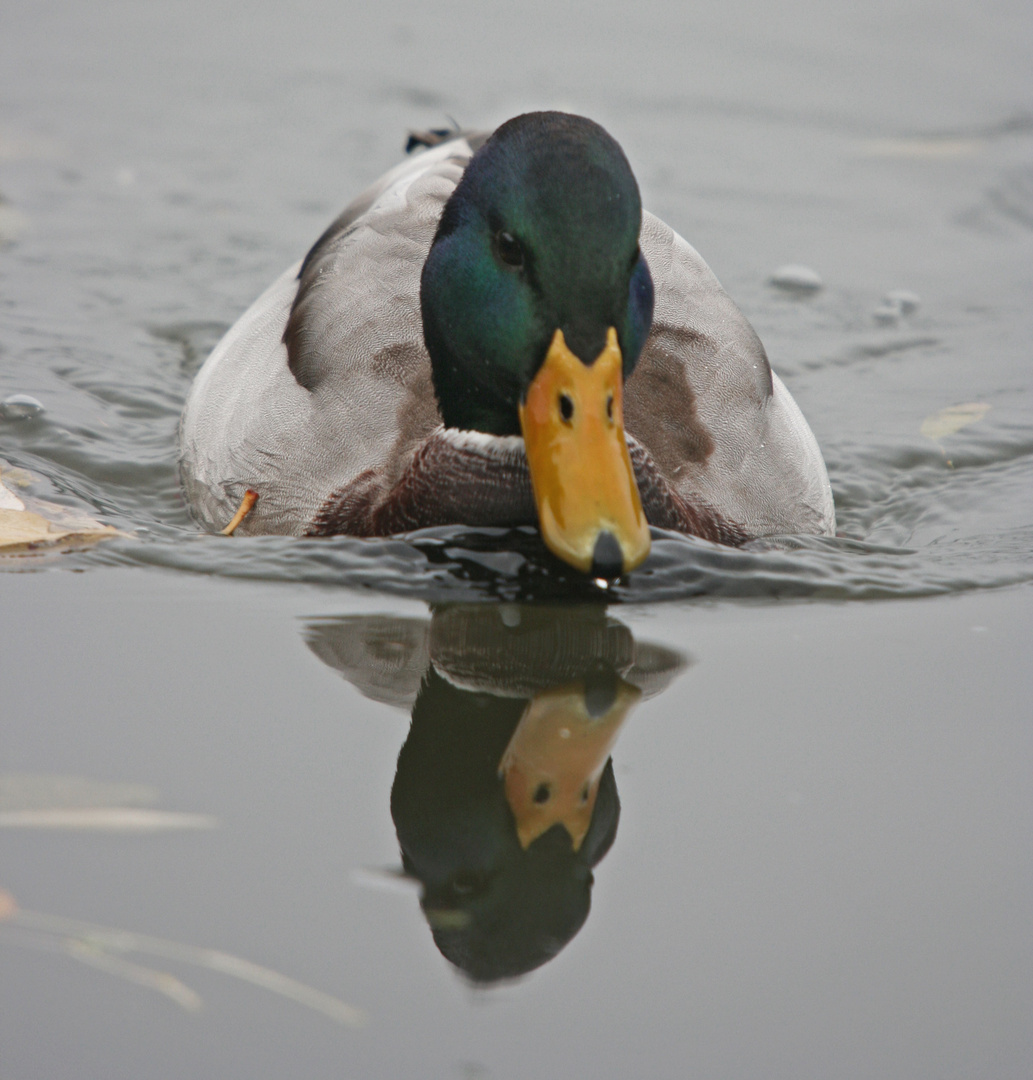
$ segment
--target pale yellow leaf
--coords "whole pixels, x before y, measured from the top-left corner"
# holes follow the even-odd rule
[[[21,499],[0,480],[0,510],[25,511],[25,504]]]
[[[44,479],[24,469],[10,466],[6,460],[0,459],[0,556],[23,556],[37,554],[50,554],[84,548],[103,540],[127,535],[114,528],[100,523],[77,508],[56,504],[40,497],[40,489],[47,487]]]
[[[12,894],[0,887],[0,921],[13,916],[18,910],[18,906]]]
[[[52,521],[38,513],[26,509],[0,508],[0,555],[22,555],[40,551],[67,550],[88,546],[102,540],[122,535],[117,529],[102,524],[84,516],[71,517],[64,514],[60,515],[61,521]]]
[[[982,141],[975,139],[926,137],[928,138],[893,138],[870,140],[861,143],[859,147],[861,153],[864,157],[910,160],[945,160],[958,159],[974,155],[982,148]]]
[[[17,467],[9,467],[0,462],[0,473],[5,484],[25,488],[30,486],[40,479],[27,470]]]
[[[981,420],[992,407],[987,403],[964,403],[946,408],[937,413],[926,418],[921,424],[920,434],[934,441],[938,441],[963,429]]]

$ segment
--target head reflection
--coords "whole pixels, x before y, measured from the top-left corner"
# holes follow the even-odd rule
[[[593,869],[613,844],[621,811],[609,752],[636,703],[663,690],[686,662],[669,649],[635,641],[629,629],[599,606],[565,607],[484,604],[434,609],[430,621],[377,616],[346,618],[310,624],[306,634],[311,649],[372,699],[411,708],[411,726],[399,757],[390,803],[405,872],[422,883],[421,905],[439,951],[473,981],[484,984],[523,975],[555,956],[580,929],[589,913]]]

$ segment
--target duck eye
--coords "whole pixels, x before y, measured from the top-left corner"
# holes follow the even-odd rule
[[[558,400],[561,416],[564,422],[570,423],[574,413],[574,405],[572,400],[566,393],[561,393]]]
[[[522,267],[524,263],[524,250],[520,242],[509,232],[502,230],[496,234],[496,247],[499,257],[503,263],[516,268]]]

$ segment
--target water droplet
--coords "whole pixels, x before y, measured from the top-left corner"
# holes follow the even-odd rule
[[[802,294],[808,294],[816,292],[823,287],[823,283],[818,273],[809,267],[798,264],[786,264],[775,270],[768,280],[770,284],[785,291]]]
[[[44,412],[44,406],[35,398],[26,394],[16,393],[5,398],[0,404],[0,419],[9,420],[33,420]]]
[[[916,311],[920,303],[919,297],[914,293],[907,290],[892,290],[883,297],[878,306],[873,310],[872,315],[875,321],[883,325],[891,325],[896,323],[900,318],[911,314]]]
[[[885,296],[883,302],[897,306],[904,315],[912,314],[920,306],[920,299],[917,294],[908,290],[900,289],[889,291]]]

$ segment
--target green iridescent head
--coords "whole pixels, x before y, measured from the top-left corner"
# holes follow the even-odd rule
[[[521,434],[518,410],[559,329],[567,346],[584,364],[591,364],[606,346],[609,327],[616,331],[625,379],[630,374],[648,335],[653,311],[653,284],[638,244],[643,210],[637,184],[620,146],[595,122],[560,112],[535,112],[516,117],[500,127],[471,160],[445,208],[422,275],[421,300],[425,339],[431,357],[435,389],[446,425],[501,435]]]

